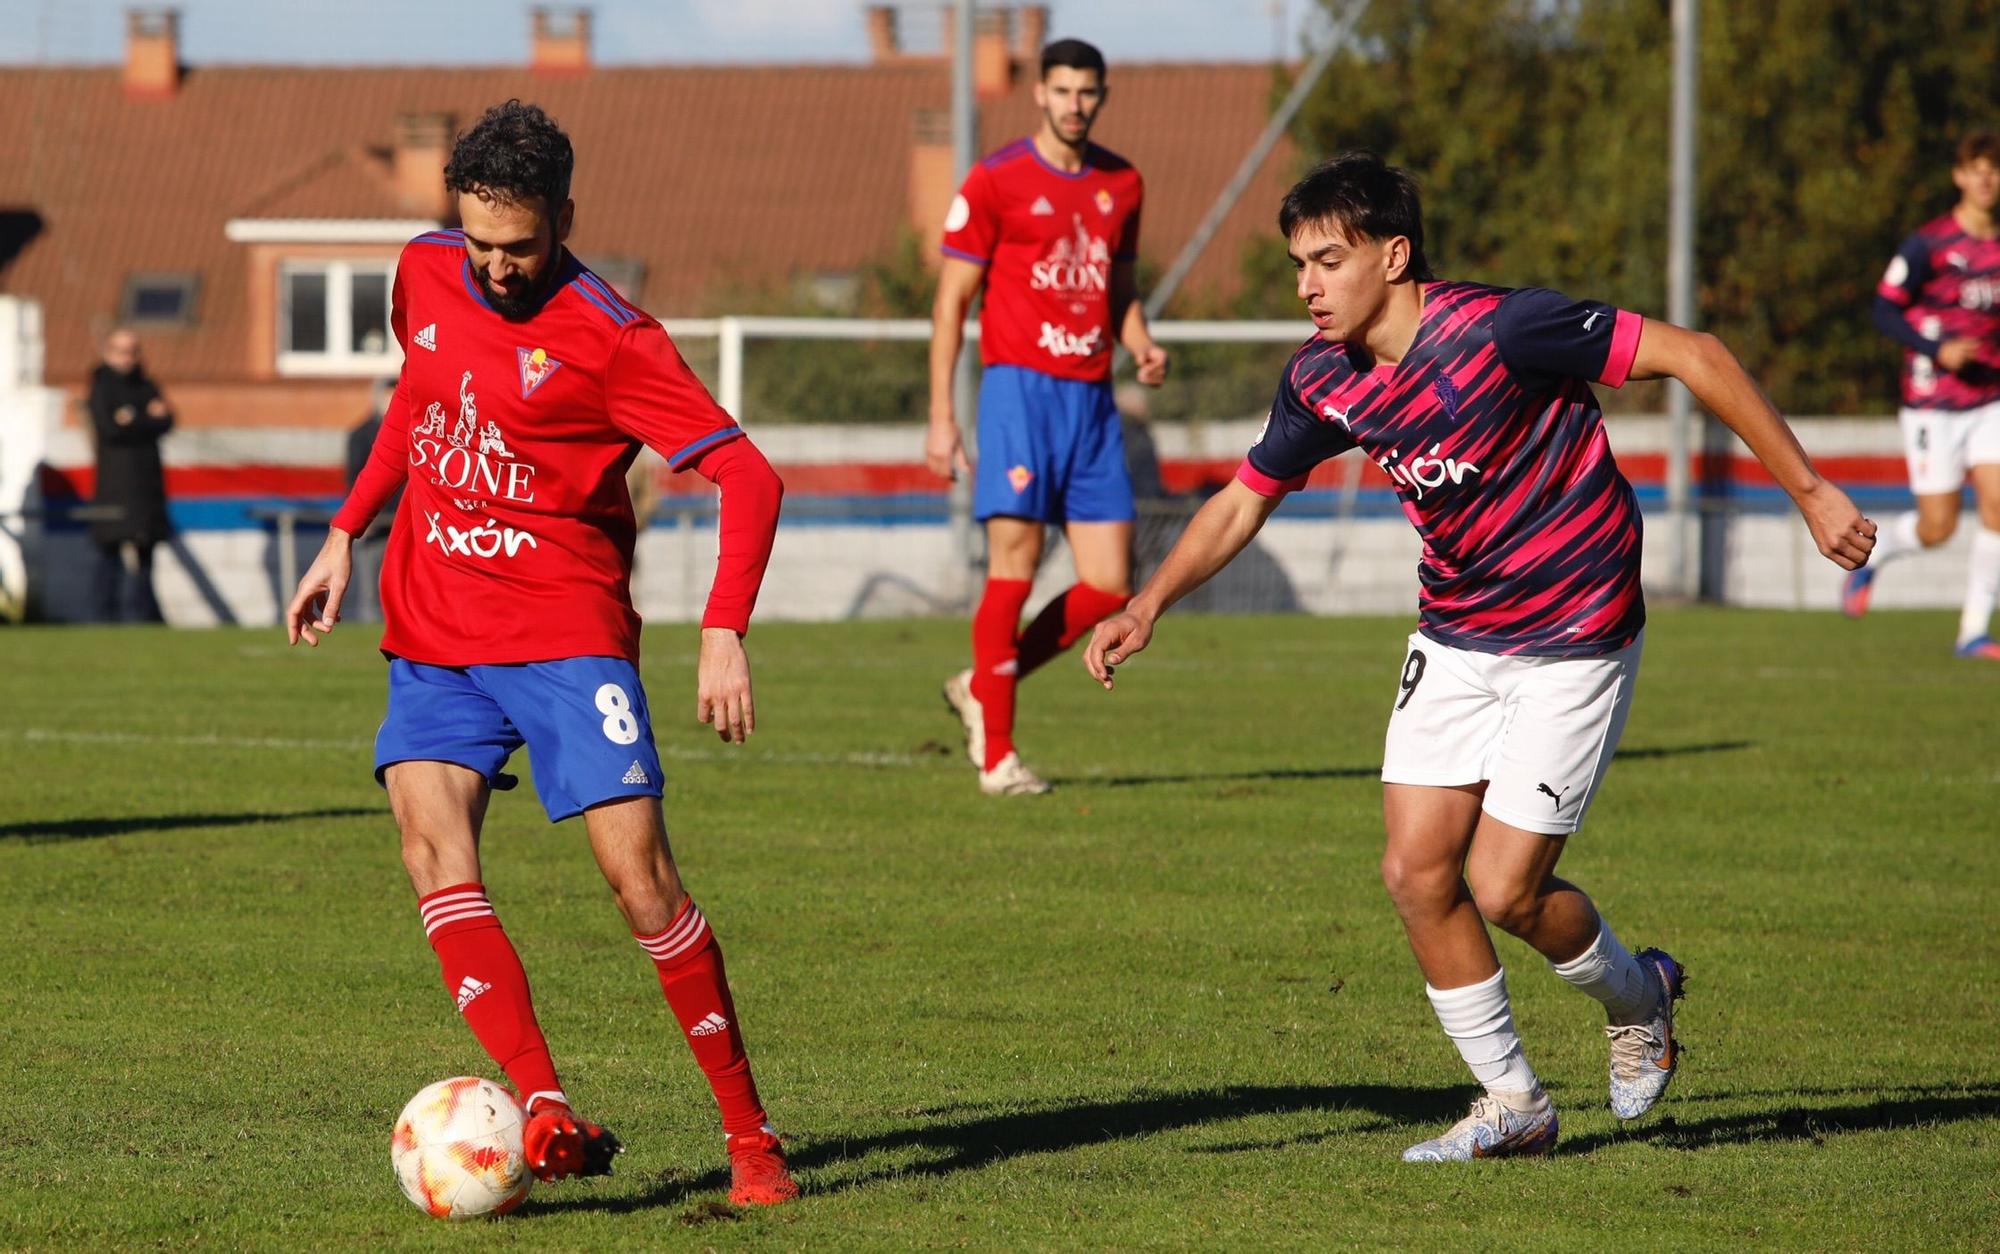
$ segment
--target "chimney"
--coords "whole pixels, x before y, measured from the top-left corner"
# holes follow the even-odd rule
[[[1047,42],[1049,10],[1047,4],[1027,4],[1017,8],[1019,27],[1016,44],[1018,60],[1032,73],[1039,69],[1041,51]]]
[[[392,175],[396,198],[403,208],[415,216],[441,221],[448,220],[454,207],[444,186],[443,173],[452,146],[454,119],[447,113],[413,113],[397,117],[392,165]]]
[[[901,59],[897,12],[893,5],[873,4],[866,7],[866,18],[872,63],[878,65],[891,64]]]
[[[591,10],[583,5],[561,5],[557,6],[537,6],[531,9],[531,45],[530,70],[539,75],[573,75],[588,71],[590,63]]]
[[[975,27],[973,62],[975,93],[978,98],[987,99],[1006,95],[1011,89],[1014,69],[1009,40],[1012,12],[1008,10],[975,10]]]
[[[958,192],[953,180],[954,166],[950,110],[942,108],[920,107],[914,111],[909,170],[908,195],[909,222],[923,245],[919,253],[934,267],[938,259],[937,245],[953,196]]]
[[[125,95],[129,98],[164,99],[176,95],[181,76],[178,45],[179,10],[159,6],[155,8],[132,8],[127,11],[127,45],[122,81]]]

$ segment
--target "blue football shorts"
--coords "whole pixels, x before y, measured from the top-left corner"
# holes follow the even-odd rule
[[[1060,379],[1024,367],[996,365],[985,368],[979,395],[974,517],[1014,516],[1056,525],[1068,522],[1129,522],[1135,518],[1134,496],[1126,461],[1119,416],[1107,384]]]
[[[442,667],[397,658],[390,661],[388,708],[376,740],[375,773],[379,783],[387,767],[407,760],[445,761],[472,769],[493,784],[515,749],[529,748],[537,795],[552,822],[572,817],[592,806],[621,798],[662,795],[663,772],[653,737],[646,699],[634,664],[621,658],[591,656],[523,664]]]

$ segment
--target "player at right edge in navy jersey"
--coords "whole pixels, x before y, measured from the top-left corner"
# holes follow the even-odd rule
[[[1953,209],[1923,225],[1901,245],[1878,284],[1873,319],[1877,328],[1904,347],[1900,424],[1915,508],[1885,520],[1872,564],[1848,576],[1843,593],[1843,611],[1857,619],[1867,611],[1877,570],[1901,557],[1946,543],[1957,529],[1965,482],[1972,481],[1979,524],[1970,544],[1967,584],[1954,651],[1962,659],[2000,660],[2000,645],[1991,634],[1991,618],[2000,597],[2000,229],[1995,216],[2000,204],[2000,132],[1970,133],[1958,145],[1951,175],[1961,197]]]
[[[1392,698],[1382,774],[1387,841],[1381,869],[1442,1026],[1485,1091],[1460,1123],[1403,1153],[1407,1161],[1454,1161],[1549,1152],[1557,1139],[1557,1113],[1522,1051],[1487,921],[1524,940],[1608,1012],[1610,1106],[1624,1120],[1650,1110],[1677,1069],[1673,1005],[1682,992],[1682,967],[1658,948],[1629,953],[1583,892],[1553,874],[1613,757],[1629,708],[1643,641],[1639,515],[1633,492],[1613,461],[1591,384],[1674,376],[1743,440],[1797,504],[1822,554],[1849,571],[1867,562],[1875,530],[1840,489],[1818,476],[1793,434],[1726,347],[1713,337],[1550,291],[1434,281],[1427,268],[1417,185],[1409,175],[1360,152],[1322,164],[1288,192],[1278,216],[1316,334],[1287,365],[1267,425],[1231,483],[1204,505],[1154,576],[1123,612],[1097,626],[1084,663],[1100,684],[1148,644],[1158,615],[1224,567],[1319,462],[1356,447],[1393,479],[1404,511],[1424,539],[1418,620]]]

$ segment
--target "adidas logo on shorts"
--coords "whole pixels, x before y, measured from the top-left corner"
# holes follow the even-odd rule
[[[696,1037],[710,1036],[722,1032],[729,1026],[728,1021],[718,1013],[711,1012],[689,1030],[689,1035]]]
[[[634,760],[620,781],[627,785],[638,784],[645,784],[649,782],[649,778],[639,762]]]

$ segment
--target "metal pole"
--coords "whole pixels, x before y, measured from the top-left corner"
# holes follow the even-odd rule
[[[1695,125],[1699,35],[1698,22],[1699,0],[1673,0],[1671,14],[1673,34],[1668,263],[1668,320],[1674,324],[1692,329],[1697,317],[1694,298],[1694,264],[1696,145]],[[1692,558],[1694,538],[1691,511],[1692,396],[1678,380],[1668,382],[1668,446],[1666,488],[1670,536],[1670,578],[1673,594],[1692,597],[1700,590],[1700,572]]]
[[[743,422],[744,385],[744,333],[741,319],[734,316],[725,316],[717,320],[718,358],[718,405],[739,423]]]
[[[1368,0],[1352,0],[1324,43],[1305,68],[1244,158],[1231,178],[1143,306],[1149,320],[1158,318],[1280,138],[1368,7]]]
[[[953,0],[951,112],[954,193],[962,185],[978,157],[974,70],[973,66],[976,10],[973,0]],[[972,486],[966,475],[954,478],[949,499],[953,551],[957,556],[959,600],[969,606],[975,596],[977,559],[972,511]],[[976,378],[972,344],[966,343],[961,349],[954,376],[954,410],[969,456],[976,447]]]

